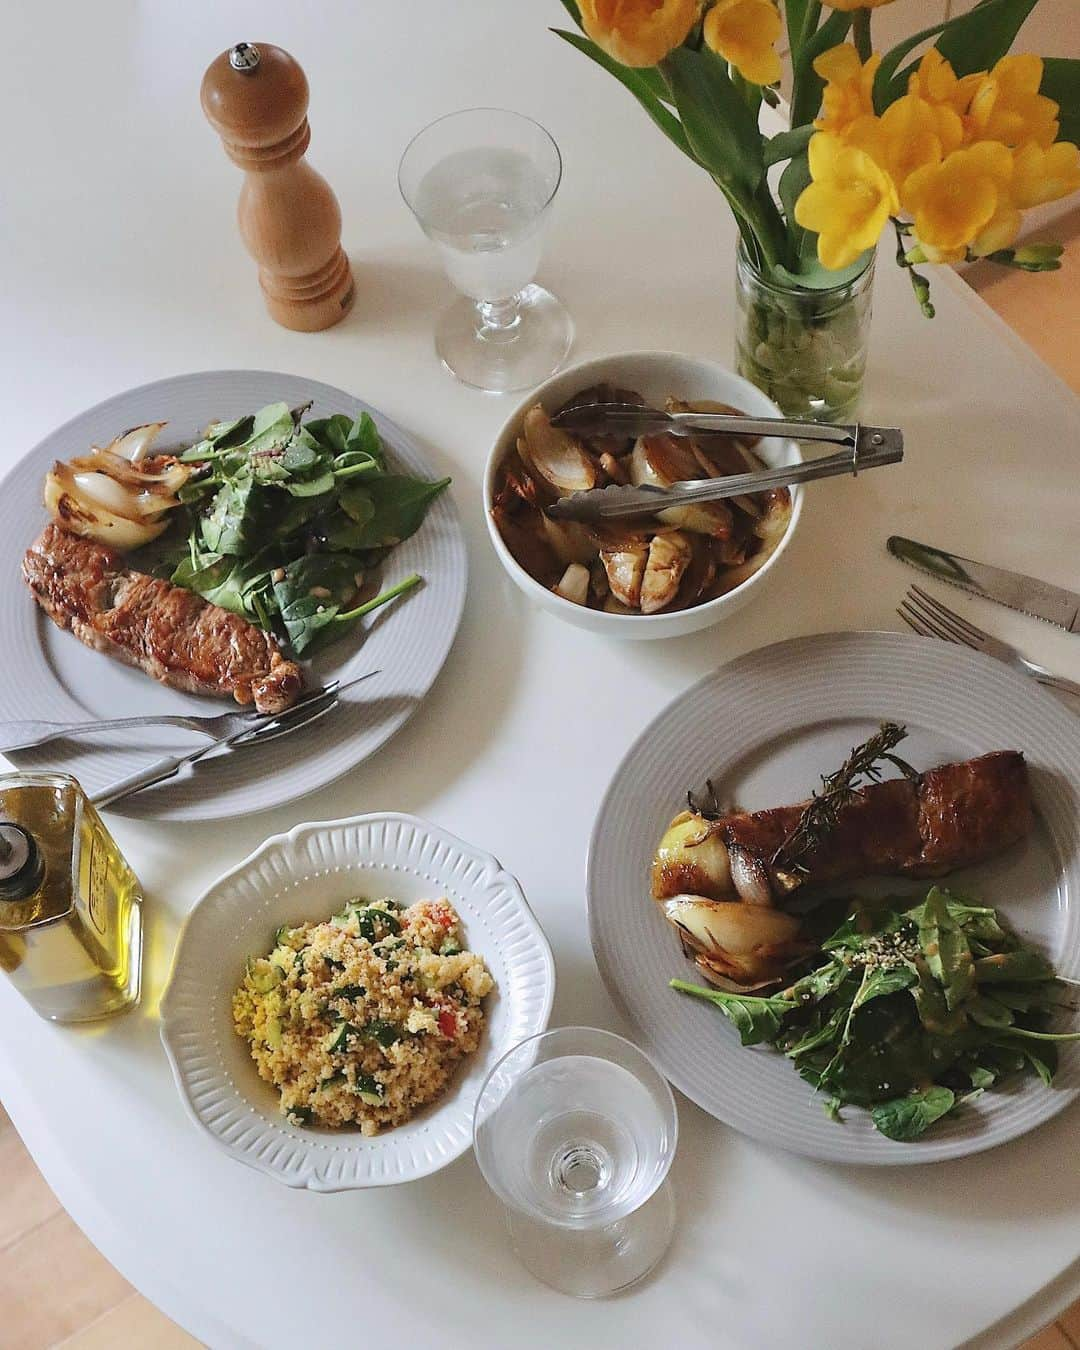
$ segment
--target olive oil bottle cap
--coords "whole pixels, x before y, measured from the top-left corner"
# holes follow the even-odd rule
[[[24,900],[37,890],[43,877],[44,863],[36,841],[30,833],[22,827],[7,821],[0,821],[0,902]]]

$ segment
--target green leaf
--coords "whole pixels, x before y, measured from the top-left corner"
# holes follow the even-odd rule
[[[682,127],[695,157],[737,198],[747,203],[764,176],[761,136],[755,118],[729,78],[725,62],[706,47],[698,51],[679,46],[666,57],[662,67],[681,119]]]
[[[1049,57],[1044,59],[1043,77],[1039,92],[1058,103],[1060,125],[1058,139],[1080,144],[1080,59]]]
[[[257,521],[260,502],[260,492],[251,476],[245,476],[233,482],[227,482],[218,490],[209,512],[201,518],[201,536],[206,547],[211,553],[241,555],[250,553],[258,541]]]
[[[958,1008],[973,990],[975,982],[974,961],[964,932],[948,911],[945,893],[933,886],[927,897],[918,926],[919,941],[930,972],[943,988],[947,1006],[951,1012]]]
[[[327,467],[309,478],[291,478],[280,484],[283,490],[292,496],[298,498],[307,498],[320,496],[333,491],[335,483],[335,476],[333,470]]]
[[[824,81],[813,69],[813,62],[819,55],[844,41],[851,26],[852,15],[836,9],[820,26],[801,48],[794,56],[793,69],[793,93],[790,120],[792,127],[800,127],[812,121],[820,109]]]
[[[816,25],[813,9],[820,18],[820,0],[785,0],[783,7],[786,24],[789,50],[794,54],[798,52],[809,14],[810,23]]]
[[[921,30],[890,49],[883,58],[875,77],[873,95],[874,111],[879,115],[893,102],[905,93],[914,62],[897,75],[897,69],[906,56],[928,39],[941,35],[936,47],[949,60],[958,76],[989,68],[1008,51],[1019,28],[1037,0],[982,0],[973,9]]]
[[[627,67],[616,61],[588,38],[565,30],[553,29],[554,33],[600,66],[620,82],[635,97],[651,119],[676,147],[694,161],[698,161],[680,121],[664,104],[670,97],[658,73],[653,69],[644,70]]]
[[[807,255],[816,261],[816,235],[799,226],[795,218],[795,204],[799,196],[811,181],[807,152],[803,150],[793,156],[781,175],[778,185],[778,195],[782,205],[792,249],[791,263],[797,264],[791,274],[795,275],[802,258]]]
[[[956,1103],[955,1094],[947,1087],[935,1085],[925,1091],[890,1100],[873,1107],[870,1114],[876,1128],[885,1136],[895,1141],[904,1142],[919,1138],[936,1121],[951,1111]]]
[[[974,964],[975,979],[980,984],[990,984],[1004,982],[1050,981],[1055,977],[1052,964],[1030,948],[1022,947],[1016,950],[1002,952],[977,959]]]
[[[976,1064],[969,1071],[969,1077],[973,1088],[985,1089],[991,1087],[996,1080],[995,1074],[989,1069]]]
[[[1034,1069],[1044,1086],[1051,1087],[1057,1068],[1057,1053],[1053,1043],[1037,1046],[1025,1046],[1021,1047],[1025,1061]]]
[[[802,1037],[786,1048],[785,1053],[788,1058],[797,1059],[831,1044],[841,1035],[847,1016],[845,1008],[841,1006],[834,1010],[827,1020],[815,1028],[806,1032]]]
[[[359,535],[357,547],[368,548],[391,546],[410,536],[419,528],[431,503],[451,483],[449,478],[428,482],[406,476],[389,474],[365,479],[363,491],[370,495],[374,508],[372,516],[364,525]]]
[[[781,132],[769,139],[764,146],[763,157],[766,168],[791,158],[806,148],[815,130],[811,124]]]
[[[988,70],[1009,51],[1021,27],[1034,8],[1038,0],[984,0],[948,25],[935,45],[952,66],[957,76]]]
[[[853,1012],[873,999],[909,989],[917,982],[917,974],[912,967],[905,965],[889,968],[866,968],[866,974],[852,1003]]]
[[[695,986],[673,978],[670,982],[671,988],[711,1002],[722,1011],[739,1031],[742,1045],[746,1046],[772,1041],[781,1027],[783,1018],[796,1007],[790,1000],[781,996],[763,997]]]
[[[1011,1026],[1015,1019],[1012,1010],[994,998],[984,995],[977,995],[968,1002],[965,1010],[969,1016],[977,1025],[992,1029],[1003,1029]]]
[[[340,611],[354,599],[359,589],[356,578],[363,573],[359,558],[343,553],[308,555],[289,564],[280,578],[273,582],[273,594],[283,623],[293,649],[299,655],[309,648],[321,632],[333,623]]]
[[[171,577],[172,583],[195,592],[211,603],[268,629],[268,620],[275,610],[264,551],[247,560],[213,554],[189,555],[178,564]],[[262,605],[261,610],[256,603],[257,595]]]

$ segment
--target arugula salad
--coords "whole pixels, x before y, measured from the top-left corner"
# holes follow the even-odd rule
[[[923,1135],[934,1123],[1005,1080],[1032,1071],[1049,1087],[1057,1067],[1057,1043],[1080,1040],[1080,1032],[1056,1033],[1047,1030],[1050,1015],[1062,1005],[1063,985],[1049,962],[1008,930],[993,910],[934,886],[921,904],[900,908],[908,902],[859,903],[820,947],[820,962],[783,991],[767,997],[736,993],[671,980],[671,988],[713,1003],[738,1028],[743,1046],[767,1043],[790,1059],[800,1075],[824,1095],[826,1111],[834,1117],[848,1104],[868,1108],[875,1127],[891,1140],[908,1141]]]
[[[389,471],[377,427],[366,412],[356,420],[344,415],[302,421],[310,405],[291,409],[283,401],[236,420],[216,423],[178,458],[199,467],[178,493],[182,509],[157,548],[153,571],[288,641],[298,656],[347,632],[360,617],[421,582],[417,574],[368,599],[369,577],[387,553],[419,528],[431,503],[448,486],[449,478],[429,482]]]

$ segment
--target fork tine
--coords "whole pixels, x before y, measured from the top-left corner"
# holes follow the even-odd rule
[[[941,601],[913,583],[911,588],[943,618],[951,619],[958,626],[966,630],[974,640],[981,642],[987,639],[986,633],[949,608]]]
[[[930,636],[929,632],[921,626],[921,622],[914,617],[912,612],[908,611],[903,602],[895,611],[901,619],[918,635],[923,636]]]
[[[944,631],[934,625],[919,611],[912,607],[909,601],[905,599],[898,608],[897,612],[914,631],[922,636],[936,636],[951,641]]]
[[[977,649],[980,644],[968,635],[964,628],[956,624],[935,609],[929,606],[919,597],[909,593],[907,601],[923,619],[926,624],[934,629],[938,636],[945,636],[948,640]]]
[[[903,603],[909,614],[913,615],[922,626],[923,636],[931,635],[954,644],[972,646],[973,644],[957,630],[950,628],[934,615],[919,606],[917,601],[908,595]]]

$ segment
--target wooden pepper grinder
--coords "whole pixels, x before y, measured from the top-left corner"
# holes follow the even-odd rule
[[[222,138],[227,155],[246,172],[238,204],[238,222],[243,241],[259,266],[259,279],[271,317],[289,329],[307,331],[323,330],[341,320],[352,305],[355,290],[349,262],[340,244],[341,213],[330,185],[302,159],[311,138],[307,116],[310,89],[302,69],[288,53],[274,45],[240,43],[220,55],[207,69],[201,85],[201,102],[205,115]]]

